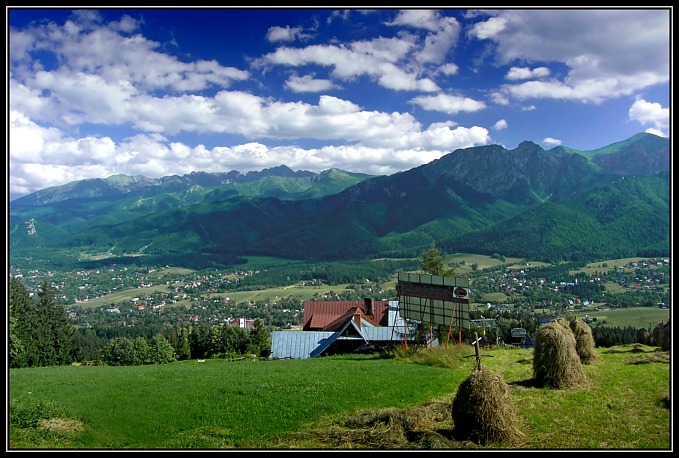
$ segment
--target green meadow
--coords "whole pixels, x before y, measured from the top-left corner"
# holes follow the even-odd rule
[[[451,432],[455,421],[447,415],[461,383],[475,370],[476,360],[473,347],[455,345],[448,348],[423,349],[408,356],[385,358],[369,355],[321,357],[303,360],[230,360],[185,361],[162,365],[117,367],[107,366],[75,366],[11,369],[9,373],[9,450],[74,449],[168,450],[261,449],[371,449],[375,448],[494,449],[454,438]],[[597,362],[582,367],[588,383],[562,390],[532,387],[532,349],[497,349],[480,351],[480,364],[498,374],[510,386],[510,402],[516,412],[519,430],[525,435],[523,444],[513,447],[526,450],[669,450],[671,446],[670,372],[669,353],[645,346],[623,346],[610,349],[597,349]],[[434,405],[440,414],[429,419],[419,413]],[[400,442],[386,441],[392,431],[400,431]],[[425,430],[412,430],[413,418],[426,425]]]
[[[650,328],[651,330],[660,324],[668,322],[670,318],[670,309],[663,309],[651,307],[634,307],[630,308],[622,308],[610,309],[598,311],[594,310],[590,311],[581,311],[576,314],[577,318],[582,318],[586,315],[590,318],[596,318],[597,322],[590,323],[590,326],[603,325],[609,327],[619,327],[624,328],[629,327],[645,329]]]

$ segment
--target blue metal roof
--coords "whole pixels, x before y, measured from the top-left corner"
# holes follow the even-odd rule
[[[329,339],[333,336],[334,332],[311,331],[273,331],[272,336],[272,352],[269,358],[274,359],[292,358],[299,359],[309,358],[312,351],[324,343],[325,340]]]
[[[269,359],[284,359],[289,358],[304,359],[321,355],[337,338],[351,338],[362,339],[365,343],[393,341],[402,341],[405,336],[403,327],[395,326],[376,327],[363,322],[360,328],[356,325],[355,321],[352,319],[347,321],[341,329],[335,332],[309,331],[273,331],[272,336],[272,351]],[[342,335],[349,326],[353,326],[356,336],[347,337]],[[416,330],[412,327],[408,330],[412,335]]]

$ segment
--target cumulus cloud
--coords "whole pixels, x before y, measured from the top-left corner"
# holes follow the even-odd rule
[[[387,25],[394,26],[402,26],[425,30],[428,32],[421,47],[415,54],[415,60],[421,64],[433,63],[438,64],[442,63],[450,50],[456,45],[460,30],[460,25],[456,18],[448,17],[442,17],[439,12],[432,10],[423,10],[411,9],[400,11],[393,21],[386,22]]]
[[[511,67],[506,76],[506,79],[511,80],[518,80],[544,77],[550,75],[550,70],[546,67],[539,67],[532,69],[525,67]]]
[[[492,17],[473,26],[468,33],[470,37],[491,42],[494,47],[493,57],[497,65],[504,65],[514,61],[559,62],[567,68],[567,74],[561,78],[550,81],[533,81],[515,85],[507,85],[502,88],[506,95],[520,100],[533,99],[550,99],[573,100],[589,103],[599,103],[613,98],[632,94],[636,91],[657,84],[669,81],[669,11],[655,10],[571,9],[557,10],[546,9],[542,10],[500,10],[488,12]],[[525,79],[526,68],[518,68],[508,74],[508,79]],[[529,77],[545,77],[546,73]]]
[[[243,94],[224,94],[229,103],[243,107],[241,113],[270,118],[258,124],[259,128],[267,130],[269,136],[295,137],[308,135],[317,138],[350,140],[350,144],[309,148],[290,146],[269,146],[260,142],[210,148],[171,141],[159,133],[135,135],[116,143],[109,137],[70,138],[63,135],[59,129],[42,127],[16,111],[11,115],[10,158],[10,194],[19,195],[47,187],[94,176],[107,177],[116,174],[143,175],[153,177],[189,173],[196,170],[224,171],[237,170],[244,172],[286,164],[290,167],[320,172],[331,167],[376,174],[390,174],[435,159],[458,148],[487,144],[490,140],[487,130],[480,127],[465,128],[448,123],[434,123],[424,130],[410,114],[370,112],[362,110],[354,104],[335,97],[323,96],[317,105],[269,103]],[[248,122],[242,122],[240,130],[257,129]]]
[[[669,81],[669,15],[657,11],[591,10],[477,10],[456,18],[437,10],[411,9],[396,11],[329,10],[327,26],[346,27],[346,35],[327,35],[319,41],[321,16],[312,16],[313,26],[286,25],[263,28],[260,37],[268,52],[242,58],[243,67],[221,54],[191,57],[196,48],[184,51],[181,35],[168,32],[165,42],[145,29],[143,15],[123,14],[108,23],[101,11],[80,9],[62,23],[34,21],[20,29],[10,27],[8,38],[8,148],[11,194],[22,194],[65,182],[120,173],[159,176],[188,173],[195,170],[255,170],[285,164],[293,168],[319,171],[332,167],[377,174],[391,173],[418,165],[459,148],[489,144],[488,127],[509,137],[543,100],[560,101],[601,105],[612,99],[631,96]],[[669,134],[669,109],[638,96],[626,115],[652,132]],[[544,144],[558,145],[561,141],[545,137]],[[460,39],[469,39],[462,51],[457,52]],[[390,18],[378,25],[375,17]]]
[[[499,119],[493,126],[493,128],[496,130],[502,130],[507,128],[508,126],[508,124],[506,120],[504,119]]]
[[[450,114],[456,114],[460,112],[475,112],[483,109],[487,106],[482,102],[466,97],[444,94],[438,94],[434,96],[419,96],[410,100],[410,102],[426,110],[438,111]]]
[[[668,133],[670,118],[669,108],[663,108],[661,104],[648,102],[641,98],[637,98],[630,108],[628,112],[629,119],[636,121],[644,125],[652,125],[647,131],[656,135],[668,137]]]
[[[448,76],[453,75],[455,75],[459,73],[459,68],[456,64],[452,63],[447,63],[438,68],[438,71],[443,74]]]
[[[312,75],[306,75],[302,76],[292,75],[285,83],[286,87],[294,92],[321,92],[336,88],[337,87],[330,79],[317,79]]]
[[[433,32],[439,29],[440,16],[435,10],[425,10],[409,9],[405,10],[399,11],[393,21],[387,21],[385,25],[398,26],[407,26],[425,29]]]
[[[270,42],[274,43],[281,42],[289,42],[310,37],[302,31],[304,30],[300,27],[293,27],[287,26],[283,27],[275,26],[269,29],[266,35],[266,39]]]
[[[549,148],[555,147],[561,145],[563,141],[553,138],[548,137],[544,138],[542,142]]]
[[[413,45],[411,41],[397,38],[386,39],[379,38],[372,40],[353,42],[347,46],[325,45],[313,45],[302,48],[281,47],[257,60],[253,61],[253,65],[260,67],[271,65],[281,65],[295,67],[314,65],[332,68],[331,73],[333,77],[343,81],[351,81],[360,76],[368,76],[385,88],[399,91],[414,90],[429,92],[440,90],[435,82],[428,78],[422,78],[414,71],[410,71],[394,64],[399,61],[410,51]]]

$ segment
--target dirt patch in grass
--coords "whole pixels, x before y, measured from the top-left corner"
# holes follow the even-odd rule
[[[41,419],[39,422],[42,428],[57,432],[66,433],[74,433],[78,432],[84,428],[83,423],[79,421],[65,418],[51,418],[47,419]]]

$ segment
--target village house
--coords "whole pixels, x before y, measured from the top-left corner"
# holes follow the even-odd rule
[[[399,314],[399,301],[376,301],[368,298],[363,301],[305,301],[302,331],[273,331],[272,336],[272,345],[270,359],[304,359],[317,356],[369,351],[406,342],[414,342],[415,326],[406,322]]]

